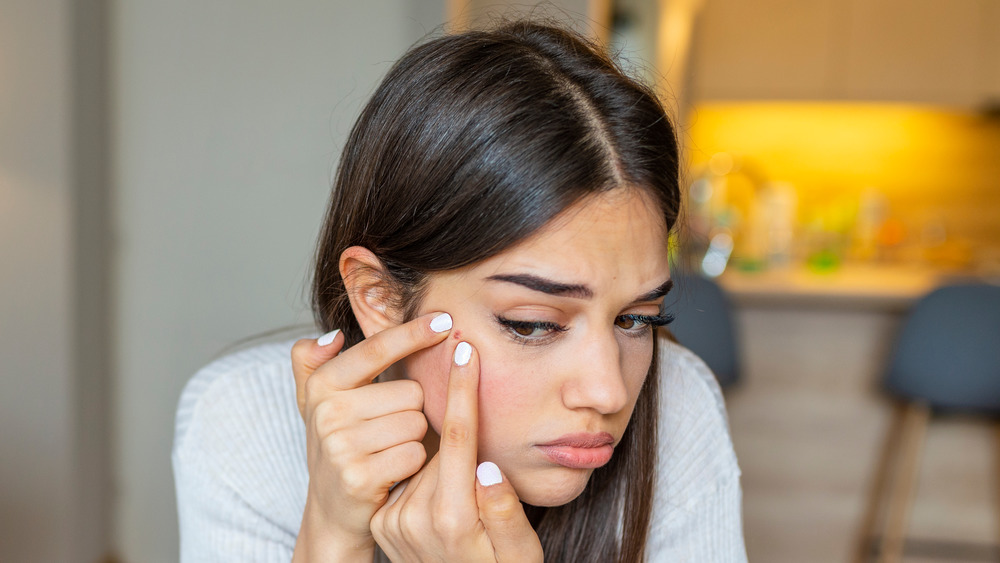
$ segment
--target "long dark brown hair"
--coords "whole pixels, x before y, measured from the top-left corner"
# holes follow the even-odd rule
[[[349,246],[364,246],[380,258],[396,309],[408,319],[416,314],[428,275],[480,262],[525,239],[573,204],[591,195],[623,188],[645,190],[658,204],[668,228],[674,226],[679,208],[678,155],[674,131],[661,103],[650,89],[625,75],[602,49],[568,30],[523,20],[491,29],[444,36],[413,48],[393,66],[360,115],[345,146],[316,255],[312,309],[323,332],[340,327],[349,346],[363,339],[338,268],[339,255]],[[548,508],[525,506],[548,561],[641,561],[648,533],[654,487],[658,391],[656,352],[629,425],[610,464],[596,470],[583,494],[567,505]]]

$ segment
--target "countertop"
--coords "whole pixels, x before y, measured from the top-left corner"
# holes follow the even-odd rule
[[[717,280],[737,305],[767,305],[845,307],[892,311],[904,311],[916,300],[940,285],[974,278],[972,276],[920,267],[880,265],[845,265],[831,272],[819,273],[803,267],[790,267],[759,272],[726,271]]]

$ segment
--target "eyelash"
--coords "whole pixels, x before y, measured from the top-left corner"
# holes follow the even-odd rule
[[[509,319],[498,315],[494,317],[498,323],[505,328],[509,335],[516,341],[523,344],[540,344],[547,341],[558,333],[565,332],[568,328],[553,322],[543,321],[524,321]],[[672,322],[675,318],[670,314],[653,316],[649,315],[627,314],[616,317],[616,324],[621,320],[630,320],[641,325],[641,328],[622,328],[630,337],[642,337],[651,327],[664,326]],[[546,334],[539,336],[528,336],[517,333],[517,329],[526,330],[545,330]]]

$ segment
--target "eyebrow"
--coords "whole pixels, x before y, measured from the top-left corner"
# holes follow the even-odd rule
[[[516,284],[532,290],[552,295],[586,299],[592,298],[594,294],[592,290],[585,285],[579,284],[566,284],[543,278],[529,274],[500,274],[487,277],[486,279],[490,281],[498,281]]]
[[[662,297],[666,296],[673,287],[674,283],[672,279],[669,279],[653,290],[639,297],[635,302],[637,303],[649,301],[653,301]]]
[[[591,299],[595,293],[588,286],[581,284],[568,284],[555,281],[529,274],[498,274],[485,278],[489,281],[497,281],[511,283],[536,291],[550,295],[561,296],[583,299]],[[637,303],[655,300],[666,295],[673,288],[673,280],[667,280],[655,289],[638,297],[633,303]]]

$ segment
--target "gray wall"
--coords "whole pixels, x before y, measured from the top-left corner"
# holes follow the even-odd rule
[[[74,433],[76,410],[74,321],[75,281],[72,163],[71,16],[68,1],[6,0],[0,3],[0,297],[0,435],[0,561],[69,561],[73,547],[81,547],[77,540]]]
[[[113,210],[116,233],[114,351],[117,377],[113,398],[116,453],[116,541],[126,561],[158,562],[177,561],[175,497],[169,459],[176,399],[188,377],[233,341],[275,328],[307,320],[307,270],[339,150],[360,106],[394,59],[438,21],[431,21],[434,6],[401,0],[263,2],[240,0],[137,0],[117,3],[113,15]]]
[[[127,562],[177,561],[176,508],[169,462],[174,410],[181,387],[194,371],[236,339],[309,319],[303,294],[306,271],[339,148],[359,107],[389,65],[414,41],[440,23],[444,8],[429,0],[255,2],[235,1],[0,0],[0,296],[0,516],[0,561],[95,561],[112,548]]]

